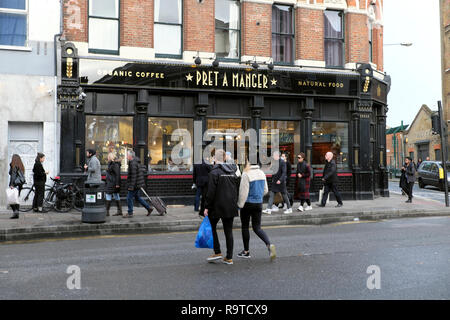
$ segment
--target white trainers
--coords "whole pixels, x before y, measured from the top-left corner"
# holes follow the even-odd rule
[[[312,210],[312,207],[310,206],[308,206],[303,210],[307,211]]]
[[[266,209],[262,211],[263,213],[268,214],[270,215],[271,213],[271,209]]]
[[[271,210],[271,211],[276,212],[280,211],[279,210],[279,208],[275,206],[273,206]]]
[[[303,212],[304,210],[303,206],[302,205],[298,205],[300,206],[297,208],[298,211]]]
[[[288,214],[292,213],[292,209],[290,208],[286,210],[285,209],[284,214]]]

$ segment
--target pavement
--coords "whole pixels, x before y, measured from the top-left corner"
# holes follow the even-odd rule
[[[167,215],[161,216],[154,213],[147,218],[145,208],[135,207],[134,218],[126,219],[119,217],[107,217],[106,223],[90,224],[81,222],[81,212],[75,211],[64,213],[51,212],[45,213],[21,213],[19,219],[9,219],[12,211],[0,210],[0,242],[39,239],[122,234],[145,234],[184,231],[194,231],[198,229],[201,219],[191,206],[175,206],[168,206]],[[313,202],[313,210],[301,213],[295,210],[299,206],[296,201],[292,214],[283,214],[281,210],[270,215],[263,214],[262,225],[267,226],[300,225],[319,225],[339,222],[392,219],[409,217],[450,216],[450,208],[446,208],[442,202],[421,197],[414,197],[411,204],[405,203],[406,197],[391,192],[390,197],[367,200],[345,201],[343,207],[335,208],[336,202],[332,201],[324,208],[317,208]],[[240,227],[240,219],[235,219],[234,227]],[[111,208],[111,214],[116,213],[116,208]],[[126,206],[122,207],[126,213]]]

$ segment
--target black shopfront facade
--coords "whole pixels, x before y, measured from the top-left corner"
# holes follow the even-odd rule
[[[370,65],[362,64],[355,70],[326,70],[322,69],[303,71],[297,67],[270,70],[262,67],[256,70],[249,66],[202,66],[179,64],[150,63],[93,59],[89,57],[79,57],[73,44],[67,43],[62,46],[61,62],[62,72],[61,83],[58,89],[58,102],[61,108],[61,137],[60,176],[68,180],[81,176],[85,160],[85,149],[95,148],[104,170],[109,152],[116,154],[122,161],[122,194],[126,192],[125,181],[127,169],[126,151],[133,150],[148,169],[147,190],[150,195],[156,195],[173,204],[193,203],[192,171],[194,149],[200,143],[203,148],[208,144],[195,129],[201,124],[201,134],[212,128],[225,143],[229,143],[236,158],[237,140],[244,138],[239,134],[230,135],[228,130],[262,129],[270,137],[272,130],[278,129],[279,149],[287,154],[295,172],[297,153],[304,152],[315,170],[311,188],[312,200],[317,199],[319,190],[322,186],[321,178],[325,152],[334,152],[338,166],[339,186],[344,199],[372,199],[377,196],[389,196],[385,137],[388,83],[375,78]],[[180,145],[173,137],[178,129],[188,130],[193,140]],[[175,146],[182,160],[174,163],[170,156]],[[293,191],[295,175],[290,178],[289,191]]]

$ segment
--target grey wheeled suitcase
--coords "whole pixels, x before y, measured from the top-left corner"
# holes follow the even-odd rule
[[[158,212],[161,216],[167,214],[167,208],[164,202],[158,197],[150,197],[142,187],[141,190],[148,199],[151,204]]]

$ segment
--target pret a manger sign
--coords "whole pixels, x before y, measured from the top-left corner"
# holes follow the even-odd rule
[[[210,70],[208,71],[204,71],[196,70],[195,72],[191,72],[186,75],[186,81],[195,83],[196,86],[218,87],[249,88],[269,89],[269,77],[265,74],[234,72],[223,72]],[[273,78],[270,84],[276,85],[277,80]]]

